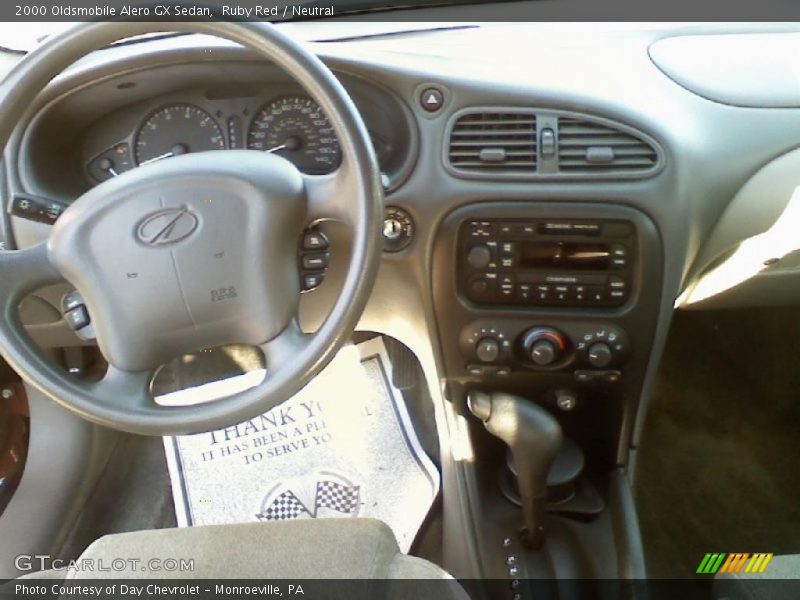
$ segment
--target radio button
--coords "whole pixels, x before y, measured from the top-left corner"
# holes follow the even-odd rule
[[[469,251],[467,258],[468,263],[475,269],[484,269],[489,265],[492,259],[492,253],[488,246],[480,244],[472,247]]]
[[[611,263],[614,267],[621,268],[627,265],[627,250],[625,246],[621,244],[613,244],[610,249],[611,259]]]
[[[487,221],[473,221],[469,223],[470,232],[470,236],[475,237],[482,237],[480,238],[490,237],[492,233],[492,223]]]
[[[567,302],[569,294],[570,286],[563,285],[559,285],[554,287],[554,296],[556,301],[561,302]]]
[[[509,274],[510,275],[502,275],[499,279],[499,290],[501,298],[505,299],[512,298],[515,293],[515,281],[514,276]]]
[[[594,303],[602,303],[605,299],[605,293],[602,288],[592,287],[589,292],[589,300]]]
[[[518,298],[524,301],[529,301],[534,297],[534,293],[533,286],[528,283],[520,283],[518,286]]]
[[[626,284],[625,280],[619,277],[615,276],[611,276],[608,280],[608,285],[609,289],[614,290],[622,290],[626,289]]]
[[[500,262],[500,266],[504,268],[512,268],[514,265],[514,258],[512,257],[501,257]]]
[[[541,284],[536,286],[536,298],[541,301],[545,301],[549,300],[550,294],[550,285],[545,284]]]
[[[500,236],[511,236],[518,232],[518,224],[514,223],[503,222],[498,225],[498,229]]]
[[[578,302],[583,302],[587,299],[587,294],[586,287],[582,285],[578,285],[573,287],[573,299]]]
[[[513,255],[514,251],[514,242],[508,241],[500,243],[500,253],[503,255]]]
[[[472,292],[478,295],[485,295],[488,291],[488,282],[484,279],[476,279],[471,282],[471,288]]]

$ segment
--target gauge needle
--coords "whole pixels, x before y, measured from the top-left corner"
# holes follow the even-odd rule
[[[138,164],[142,166],[162,160],[166,158],[173,157],[175,154],[171,151],[144,161]]]
[[[115,166],[112,160],[106,157],[100,159],[99,164],[100,169],[108,172],[112,176],[117,178],[118,174],[113,167]]]
[[[282,144],[277,146],[276,146],[265,151],[267,153],[273,153],[287,148],[287,144]]]

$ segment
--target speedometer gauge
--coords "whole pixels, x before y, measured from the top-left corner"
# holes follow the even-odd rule
[[[288,96],[275,99],[261,109],[255,117],[248,132],[248,148],[277,154],[292,162],[300,171],[310,174],[324,174],[332,172],[339,166],[341,159],[340,147],[333,128],[317,103],[305,96]]]
[[[135,161],[140,166],[185,153],[225,149],[225,142],[222,130],[209,113],[191,104],[175,104],[162,107],[149,116],[136,134],[134,145]]]

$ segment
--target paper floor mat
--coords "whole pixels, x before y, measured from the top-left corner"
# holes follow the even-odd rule
[[[344,348],[326,369],[294,397],[269,412],[233,427],[195,435],[164,438],[178,522],[181,526],[326,517],[371,517],[385,521],[393,530],[402,551],[407,551],[439,491],[439,473],[419,444],[400,392],[391,385],[391,364],[381,337]]]

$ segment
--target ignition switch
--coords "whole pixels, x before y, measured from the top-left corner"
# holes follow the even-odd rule
[[[402,250],[408,246],[412,240],[414,233],[414,223],[409,213],[402,209],[390,206],[385,209],[383,225],[384,252],[397,252]]]

